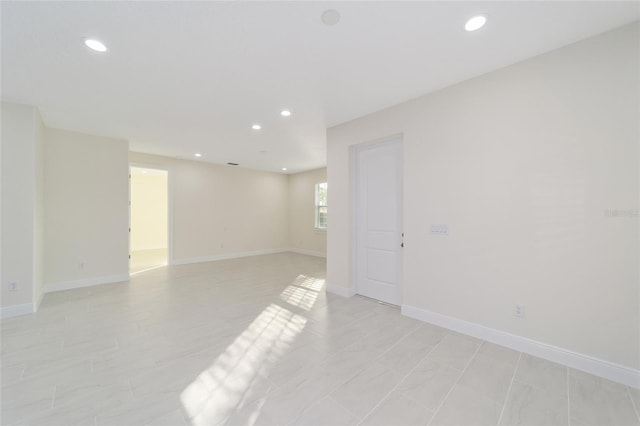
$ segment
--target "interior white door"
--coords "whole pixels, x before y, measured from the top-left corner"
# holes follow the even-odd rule
[[[395,305],[401,305],[402,255],[402,139],[360,147],[356,151],[356,271],[357,293],[372,298]]]

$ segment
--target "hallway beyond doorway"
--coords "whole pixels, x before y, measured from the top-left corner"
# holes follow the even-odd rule
[[[160,248],[162,249],[136,250],[131,252],[130,267],[130,274],[134,274],[167,265],[167,248]]]
[[[168,264],[169,245],[168,230],[168,170],[136,166],[130,166],[130,259],[129,272],[132,274],[162,266]]]

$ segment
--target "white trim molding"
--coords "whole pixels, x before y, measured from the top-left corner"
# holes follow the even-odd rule
[[[356,292],[355,288],[340,286],[332,285],[328,283],[327,282],[325,288],[328,292],[344,297],[350,297],[355,296]]]
[[[403,304],[401,309],[403,315],[497,344],[506,347],[579,370],[629,386],[640,389],[640,371],[607,361],[516,335],[431,311]]]
[[[290,248],[289,251],[295,253],[299,254],[312,256],[326,258],[326,252],[313,251],[295,248]]]
[[[50,283],[46,283],[43,287],[43,293],[49,293],[59,291],[81,288],[94,286],[98,285],[115,283],[120,282],[124,282],[129,280],[129,274],[119,274],[121,275],[102,276],[84,279]]]
[[[34,313],[35,312],[33,303],[27,303],[25,304],[13,305],[0,308],[0,319],[4,319],[22,315]]]
[[[281,253],[290,251],[286,248],[278,248],[276,249],[266,249],[254,251],[246,252],[240,252],[217,255],[192,258],[181,259],[177,259],[173,260],[172,265],[180,265],[196,263],[207,262],[230,259],[263,255]]]
[[[44,293],[44,288],[43,288],[40,294],[38,299],[35,303],[34,310],[33,312],[37,312],[39,309],[41,304],[44,297],[45,291]]]

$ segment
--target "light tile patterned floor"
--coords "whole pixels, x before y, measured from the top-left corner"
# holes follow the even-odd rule
[[[160,249],[140,250],[130,251],[130,273],[135,274],[153,269],[159,267],[167,265],[168,249],[164,248]]]
[[[169,425],[266,424],[321,425],[497,425],[639,425],[640,392],[606,380],[401,316],[398,310],[360,297],[347,299],[324,293],[325,260],[289,253],[208,263],[160,268],[135,275],[130,282],[48,294],[38,314],[2,321],[2,425]]]

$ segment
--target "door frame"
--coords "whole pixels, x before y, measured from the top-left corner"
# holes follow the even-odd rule
[[[149,169],[167,171],[167,252],[167,265],[174,265],[173,252],[173,201],[172,178],[172,174],[168,166],[164,166],[150,163],[133,162],[129,162],[129,176],[131,176],[131,167],[135,167]],[[128,203],[129,225],[131,227],[131,177],[129,177],[128,193],[129,205]],[[129,256],[131,253],[131,232],[129,232],[128,245]],[[129,269],[130,267],[130,257],[129,259]]]
[[[404,233],[404,225],[405,221],[404,214],[404,133],[397,133],[391,135],[352,145],[349,148],[349,187],[350,209],[349,225],[350,231],[350,280],[352,284],[349,290],[350,295],[356,295],[358,290],[358,197],[358,155],[361,150],[398,141],[401,152],[399,162],[401,188],[398,195],[399,200],[401,227],[401,233]],[[404,257],[403,250],[399,250],[398,284],[400,295],[400,303],[403,304]]]

